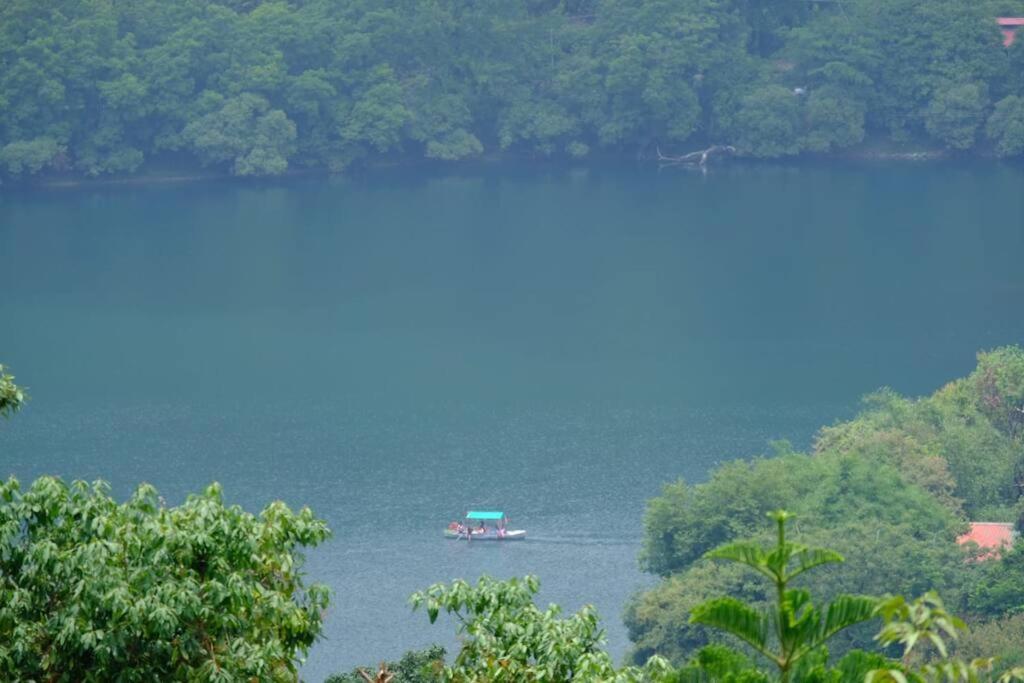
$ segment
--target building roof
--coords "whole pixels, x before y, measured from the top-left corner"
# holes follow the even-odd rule
[[[962,545],[971,542],[975,543],[980,549],[990,549],[991,552],[980,555],[978,559],[986,559],[998,557],[1000,548],[1012,546],[1015,535],[1013,524],[1005,523],[981,522],[971,522],[969,532],[957,538],[957,542]]]
[[[1024,26],[1024,17],[1000,17],[996,20],[1004,37],[1003,43],[1004,47],[1010,47],[1015,41],[1017,28]]]

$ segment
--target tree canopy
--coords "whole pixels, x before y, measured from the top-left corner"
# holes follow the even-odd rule
[[[328,537],[328,528],[306,508],[296,513],[274,502],[256,516],[224,503],[220,487],[214,484],[177,507],[167,507],[152,486],[141,485],[126,503],[116,503],[105,484],[67,483],[43,476],[24,491],[13,477],[0,485],[0,678],[6,680],[89,681],[296,681],[299,660],[318,637],[329,594],[324,586],[304,582],[300,548],[315,546]]]
[[[135,172],[147,162],[203,164],[238,175],[274,175],[296,167],[340,168],[378,158],[458,160],[488,152],[578,157],[597,152],[630,156],[683,145],[732,144],[743,155],[766,157],[841,150],[866,140],[914,142],[961,151],[984,148],[1005,156],[1021,155],[1024,40],[1004,49],[995,17],[1024,13],[1020,0],[859,0],[855,2],[770,2],[763,0],[317,0],[6,0],[0,7],[0,173],[16,178],[54,170],[91,175]]]
[[[639,662],[656,652],[680,663],[698,647],[715,640],[714,634],[689,619],[694,608],[713,594],[725,593],[757,603],[767,597],[737,569],[700,562],[702,556],[719,544],[761,539],[760,520],[766,512],[785,507],[800,516],[793,535],[799,542],[832,548],[849,558],[846,563],[802,579],[805,586],[828,600],[844,592],[875,595],[891,592],[917,596],[936,589],[976,624],[1010,616],[1024,607],[1022,550],[1016,548],[984,562],[969,562],[956,540],[971,520],[1018,522],[1024,501],[1024,349],[1009,346],[979,354],[977,367],[968,377],[949,383],[931,396],[914,400],[885,389],[866,398],[864,409],[855,419],[820,429],[810,454],[794,453],[787,443],[776,444],[776,456],[728,463],[713,471],[708,481],[696,485],[671,483],[647,507],[641,567],[664,578],[658,586],[637,596],[627,608],[626,620]],[[855,628],[833,641],[836,652],[871,644],[871,632]]]
[[[692,608],[689,620],[729,636],[733,640],[692,649],[677,669],[657,655],[641,666],[615,667],[602,649],[597,615],[590,606],[563,620],[554,604],[543,611],[533,602],[539,583],[534,576],[501,581],[484,576],[474,585],[461,580],[435,585],[412,596],[413,609],[425,608],[432,623],[442,611],[456,617],[462,646],[452,666],[443,666],[437,649],[408,653],[395,668],[382,664],[375,678],[365,671],[331,677],[328,681],[407,682],[475,682],[578,681],[588,683],[760,683],[796,681],[803,683],[980,683],[984,681],[1006,683],[1024,680],[1024,668],[1016,667],[1012,654],[1005,662],[991,656],[965,658],[952,650],[963,643],[965,653],[985,644],[963,638],[967,626],[949,611],[932,590],[911,601],[901,596],[836,595],[825,608],[819,608],[810,591],[799,585],[806,574],[823,573],[845,561],[836,551],[791,542],[787,534],[794,515],[781,509],[770,513],[775,522],[774,538],[764,545],[742,541],[727,543],[707,552],[704,559],[729,561],[768,585],[768,595],[753,605],[732,594],[716,594]],[[850,650],[840,657],[830,656],[829,647],[841,633],[865,625],[873,635],[865,650]]]

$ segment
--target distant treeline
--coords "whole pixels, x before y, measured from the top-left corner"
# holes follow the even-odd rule
[[[710,144],[733,144],[745,156],[778,157],[806,152],[828,153],[871,141],[918,144],[1015,156],[1024,154],[1024,37],[1005,49],[996,16],[1024,16],[1022,0],[4,0],[0,5],[0,173],[15,176],[51,171],[93,174],[134,172],[149,160],[165,158],[196,162],[244,175],[277,174],[296,167],[342,168],[365,160],[419,158],[455,160],[492,152],[578,157],[597,152],[626,155],[687,151]]]

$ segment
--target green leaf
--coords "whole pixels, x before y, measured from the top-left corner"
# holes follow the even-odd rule
[[[747,542],[735,542],[720,546],[706,553],[704,557],[708,559],[721,559],[740,563],[772,578],[776,577],[767,565],[767,556],[761,547],[755,544]]]
[[[690,622],[710,626],[727,632],[746,642],[760,652],[765,653],[769,631],[769,620],[761,613],[734,598],[728,597],[721,597],[696,606],[691,613]]]
[[[830,603],[826,612],[824,623],[819,638],[819,642],[824,642],[843,630],[855,625],[874,618],[878,599],[864,596],[855,596],[841,595]]]
[[[816,548],[804,548],[795,554],[797,567],[788,573],[787,578],[791,579],[809,570],[826,564],[835,563],[843,563],[844,559],[842,555],[831,550]]]

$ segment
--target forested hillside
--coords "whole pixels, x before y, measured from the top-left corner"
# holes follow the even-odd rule
[[[767,596],[735,567],[698,561],[716,545],[763,534],[764,512],[783,506],[800,515],[799,533],[803,541],[836,549],[849,559],[844,565],[816,575],[806,583],[816,594],[830,597],[843,592],[879,595],[889,591],[917,596],[933,589],[969,621],[976,636],[962,643],[960,651],[973,657],[982,652],[999,656],[1006,665],[1024,666],[1024,548],[1018,542],[1010,552],[983,562],[966,561],[956,540],[971,520],[1013,522],[1020,528],[1024,519],[1024,349],[1008,347],[979,354],[977,368],[968,377],[952,382],[931,396],[911,401],[886,390],[867,398],[865,409],[856,419],[820,429],[811,454],[797,454],[782,443],[777,457],[731,462],[714,471],[708,482],[693,486],[680,482],[669,485],[648,507],[641,563],[646,570],[665,578],[655,589],[637,596],[627,610],[626,621],[640,662],[655,653],[680,662],[709,642],[709,630],[690,621],[692,608],[715,594],[727,593],[758,602]],[[833,644],[833,653],[853,646],[870,647],[874,633],[869,629],[851,630]]]
[[[1024,153],[1024,39],[1005,49],[996,16],[1024,16],[1020,0],[353,0],[7,0],[0,4],[0,173],[13,177],[53,171],[88,175],[135,172],[148,162],[209,166],[239,175],[275,175],[299,166],[339,169],[374,159],[462,159],[501,151],[526,156],[651,155],[654,149],[685,151],[712,143],[735,145],[739,154],[760,157],[832,152],[865,143],[907,143],[1018,156]]]

